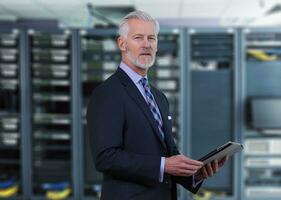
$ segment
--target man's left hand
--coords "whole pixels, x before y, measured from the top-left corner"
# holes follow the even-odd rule
[[[217,160],[212,161],[212,162],[207,164],[200,169],[196,172],[194,177],[196,181],[196,182],[200,181],[204,179],[206,179],[213,176],[214,174],[218,172],[221,167],[225,164],[228,159],[227,155],[226,157],[225,157],[219,161]]]

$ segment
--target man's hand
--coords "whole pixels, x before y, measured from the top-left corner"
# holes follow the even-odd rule
[[[203,163],[199,161],[191,159],[183,155],[178,155],[174,156],[170,156],[172,157],[165,158],[165,165],[164,169],[165,173],[167,173],[176,176],[190,176],[196,173],[203,165]]]
[[[202,180],[204,179],[208,179],[206,178],[211,177],[216,173],[217,173],[219,169],[223,166],[228,159],[227,155],[226,157],[225,157],[219,161],[217,160],[212,161],[214,162],[209,163],[200,169],[195,175],[195,179],[197,182]]]

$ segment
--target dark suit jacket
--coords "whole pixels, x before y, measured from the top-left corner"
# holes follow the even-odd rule
[[[160,139],[160,134],[155,121],[151,112],[143,97],[133,82],[122,69],[118,68],[118,70],[108,79],[94,90],[88,105],[87,114],[87,124],[90,143],[92,153],[97,170],[103,173],[104,177],[102,185],[102,200],[176,200],[176,183],[179,183],[189,190],[195,193],[199,189],[200,185],[195,188],[191,188],[192,182],[191,177],[180,178],[164,174],[164,183],[159,183],[161,157],[168,157],[174,155],[179,154],[172,137],[172,125],[171,120],[168,120],[169,108],[167,98],[158,90],[152,87],[152,92],[156,100],[162,116],[164,126],[165,142]]]

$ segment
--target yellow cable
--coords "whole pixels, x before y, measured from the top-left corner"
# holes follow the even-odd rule
[[[192,195],[194,200],[209,200],[213,195],[213,193],[209,191],[203,191],[203,194],[201,195]]]
[[[5,198],[10,197],[14,195],[18,192],[18,188],[19,189],[17,185],[4,189],[0,189],[0,197],[3,198],[3,197]]]
[[[67,188],[61,191],[47,191],[46,196],[48,199],[53,200],[59,200],[67,198],[71,193],[71,189],[69,188]]]
[[[248,53],[252,56],[260,60],[265,61],[273,61],[278,59],[279,58],[275,55],[271,55],[271,56],[265,53],[264,51],[256,49],[251,49],[247,50],[247,52]]]

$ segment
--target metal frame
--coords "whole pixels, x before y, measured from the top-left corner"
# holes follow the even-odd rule
[[[190,61],[190,57],[188,53],[188,51],[190,48],[189,43],[190,45],[190,40],[187,33],[187,29],[183,29],[181,32],[180,37],[180,67],[181,71],[180,90],[180,95],[181,99],[180,104],[180,109],[182,110],[180,118],[180,122],[182,126],[180,135],[182,136],[181,145],[183,149],[183,154],[186,155],[190,155],[191,149],[191,145],[189,141],[191,140],[191,115],[189,111],[191,106],[190,101],[190,94],[191,88],[189,82],[190,84],[190,75],[189,71],[188,64]],[[188,199],[188,194],[186,190],[182,186],[181,188],[181,194],[180,199],[183,200]],[[183,112],[186,111],[188,112]]]
[[[21,194],[8,199],[15,200],[28,200],[31,193],[30,187],[31,185],[31,180],[29,175],[31,174],[30,165],[30,150],[31,144],[29,139],[29,135],[30,131],[28,131],[30,127],[28,120],[30,112],[29,95],[25,95],[30,93],[28,82],[28,61],[25,56],[27,51],[26,46],[27,41],[25,39],[25,33],[21,31],[15,26],[8,25],[1,27],[1,33],[10,33],[13,31],[19,31],[18,36],[18,42],[19,58],[18,62],[19,72],[19,95],[20,99],[19,108],[19,116],[20,124],[19,132],[20,138],[19,148],[20,154],[20,162],[19,160],[20,168],[20,175],[21,177],[20,182],[20,186]]]
[[[82,151],[83,143],[83,137],[81,117],[82,110],[81,95],[81,68],[80,63],[81,58],[79,53],[81,48],[79,37],[79,32],[73,29],[71,39],[71,81],[72,85],[71,90],[72,124],[72,158],[73,164],[72,162],[73,172],[72,170],[73,181],[74,199],[78,199],[82,196],[83,190],[82,162],[83,155]]]
[[[31,131],[31,89],[30,85],[31,81],[30,72],[30,62],[28,53],[29,51],[29,40],[27,36],[27,31],[21,31],[19,40],[20,42],[20,94],[21,104],[20,108],[21,112],[21,127],[20,131],[22,136],[21,139],[21,156],[22,168],[23,198],[27,200],[32,196],[32,153],[31,146],[32,148]]]
[[[237,141],[240,141],[239,132],[240,128],[239,121],[239,111],[237,111],[239,99],[239,90],[237,86],[239,82],[238,78],[240,73],[237,71],[238,65],[238,61],[239,57],[237,56],[239,51],[238,46],[238,35],[237,30],[231,27],[221,28],[217,28],[191,27],[187,29],[187,34],[186,32],[187,37],[186,42],[187,50],[192,51],[191,47],[190,34],[197,33],[207,33],[228,32],[234,34],[234,41],[233,39],[234,47],[234,54],[232,70],[233,72],[232,76],[233,84],[232,88],[233,92],[232,112],[233,112],[232,116],[234,121],[232,129],[233,131],[232,137]],[[192,130],[190,110],[191,108],[191,69],[190,65],[191,61],[191,57],[189,52],[185,53],[187,66],[188,70],[186,72],[188,73],[183,75],[186,76],[185,90],[187,90],[187,98],[186,99],[185,106],[188,113],[186,117],[186,121],[188,121],[188,126],[186,132],[188,139],[188,145],[186,148],[187,155],[190,155],[191,150],[192,146],[191,141],[191,132]],[[234,171],[232,174],[233,179],[232,182],[233,187],[232,189],[233,193],[232,196],[226,197],[212,197],[212,199],[217,200],[233,200],[240,199],[238,186],[239,180],[239,174],[241,171],[236,167],[241,166],[241,162],[239,157],[235,157],[233,163],[233,167]],[[190,196],[186,199],[192,199]],[[186,94],[182,93],[184,96]]]
[[[239,48],[240,52],[239,57],[240,55],[240,67],[241,65],[240,72],[239,72],[241,77],[240,79],[241,85],[239,85],[240,89],[240,93],[241,97],[240,101],[240,109],[241,135],[241,139],[243,143],[245,141],[245,137],[247,130],[245,124],[245,114],[244,116],[245,110],[245,102],[247,98],[247,75],[246,62],[247,64],[246,57],[246,40],[245,35],[252,32],[255,33],[281,33],[281,29],[277,28],[269,27],[266,28],[241,28],[239,31],[239,36],[240,46]],[[244,164],[243,166],[245,156],[243,152],[240,159],[241,161],[240,170],[241,170],[240,189],[241,195],[241,199],[246,200],[255,200],[258,198],[249,198],[246,196],[244,188],[245,188],[245,184],[244,180],[245,176]],[[263,197],[269,200],[278,200],[281,198],[273,198]]]
[[[82,61],[82,57],[81,40],[82,36],[84,33],[89,35],[104,36],[109,36],[116,35],[117,38],[117,29],[113,28],[108,29],[83,29],[77,30],[77,37],[74,39],[76,40],[78,44],[78,48],[75,49],[75,52],[78,58],[77,63],[77,70],[79,71],[76,75],[80,77],[77,79],[77,83],[79,88],[79,104],[75,104],[80,106],[80,113],[78,113],[79,119],[79,126],[80,126],[79,130],[80,140],[81,138],[80,145],[80,149],[79,147],[81,158],[80,163],[81,161],[80,168],[81,176],[80,180],[81,192],[80,198],[82,197],[83,200],[98,200],[98,199],[92,196],[87,196],[86,197],[84,185],[85,187],[84,173],[85,165],[84,157],[85,159],[84,152],[84,147],[83,149],[84,141],[85,137],[83,137],[84,131],[83,132],[82,120],[81,122],[82,117],[81,113],[83,105],[82,104],[82,100],[83,96],[82,92],[82,88],[81,83],[82,85],[81,73],[82,65],[81,67]]]
[[[25,120],[25,127],[23,127],[25,134],[23,135],[27,141],[23,145],[23,155],[26,158],[22,160],[25,164],[25,168],[26,178],[24,181],[27,181],[25,195],[27,200],[46,200],[46,197],[39,195],[35,195],[33,192],[32,181],[33,183],[32,169],[33,171],[32,162],[32,126],[31,122],[32,116],[32,108],[31,104],[32,88],[30,55],[29,54],[31,46],[29,44],[29,39],[28,35],[30,31],[36,31],[44,33],[62,33],[66,31],[71,31],[68,29],[51,29],[47,27],[36,27],[31,26],[26,29],[22,29],[21,31],[23,35],[21,43],[23,43],[23,48],[20,52],[24,52],[23,58],[25,67],[26,68],[22,67],[24,71],[22,83],[25,88],[25,92],[22,97],[25,97],[25,105],[25,111],[23,111],[23,120]],[[79,154],[79,150],[77,147],[76,140],[79,141],[79,139],[77,136],[79,133],[75,131],[78,129],[76,117],[74,114],[76,114],[79,108],[74,104],[79,102],[76,98],[80,95],[76,95],[77,89],[75,86],[75,82],[72,82],[75,78],[72,70],[75,70],[75,66],[76,60],[75,56],[72,56],[70,61],[71,77],[71,86],[70,90],[71,96],[70,115],[71,113],[71,126],[70,131],[72,146],[71,145],[72,172],[71,172],[73,187],[72,196],[66,199],[69,200],[80,199],[79,192],[79,185],[80,187],[79,178],[79,162],[75,162],[81,158]],[[72,41],[75,36],[70,34],[70,44],[71,46],[70,51],[72,55],[73,53],[73,49],[75,45]]]

